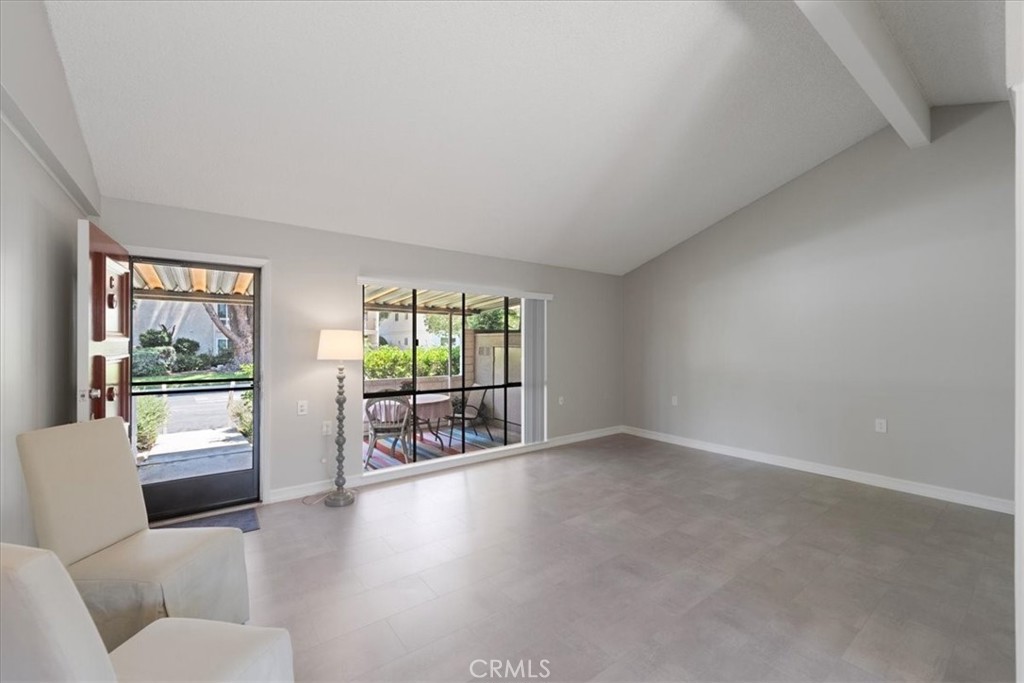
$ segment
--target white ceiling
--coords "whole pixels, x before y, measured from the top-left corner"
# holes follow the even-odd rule
[[[288,223],[427,246],[617,274],[627,272],[886,125],[884,120],[793,3],[785,2],[700,2],[260,3],[46,2],[102,195]],[[882,12],[928,97],[936,104],[1002,99],[1002,11],[998,2],[958,3],[914,2]]]
[[[926,100],[934,106],[1006,100],[1004,2],[904,0],[897,2],[877,2],[884,22],[916,78]]]

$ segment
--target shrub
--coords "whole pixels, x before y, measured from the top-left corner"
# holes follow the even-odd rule
[[[172,335],[164,326],[160,329],[153,328],[142,332],[139,336],[139,343],[143,348],[164,347],[171,347],[173,342]]]
[[[219,351],[213,356],[212,363],[213,366],[228,365],[233,364],[234,360],[234,351],[230,348],[226,348],[226,349]]]
[[[173,347],[167,346],[159,347],[138,347],[134,350],[132,358],[132,373],[134,377],[149,377],[168,374],[172,372],[176,357]]]
[[[363,361],[364,369],[364,376],[368,379],[382,379],[408,377],[412,377],[412,361],[411,350],[404,351],[394,346],[382,346],[365,353]]]
[[[252,444],[253,439],[254,427],[253,404],[253,393],[250,389],[241,393],[241,398],[238,400],[232,399],[229,403],[228,409],[230,419],[238,431]]]
[[[393,346],[381,346],[377,348],[365,351],[363,361],[365,379],[386,379],[412,377],[412,350],[403,350]],[[444,347],[434,347],[419,350],[417,354],[417,374],[420,377],[448,375],[448,349]],[[460,347],[452,348],[451,358],[453,375],[460,371]]]
[[[176,352],[180,355],[196,355],[200,349],[200,343],[190,338],[180,337],[173,342],[173,346]]]
[[[135,411],[136,427],[136,442],[137,448],[140,452],[150,450],[154,445],[159,432],[167,422],[169,415],[169,410],[166,398],[159,396],[141,396],[136,399]]]
[[[173,371],[177,373],[207,370],[213,366],[213,358],[210,354],[202,353],[197,355],[177,353],[172,366]]]
[[[418,376],[443,376],[448,374],[448,364],[449,356],[447,347],[434,347],[419,350],[417,354],[417,364]],[[460,367],[460,348],[454,347],[451,353],[451,364],[452,374],[458,374]]]

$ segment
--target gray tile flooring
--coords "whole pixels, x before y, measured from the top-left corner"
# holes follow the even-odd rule
[[[245,535],[254,623],[285,626],[292,632],[298,680],[473,681],[497,659],[502,673],[569,681],[1012,681],[1013,675],[1012,517],[1005,515],[621,435],[364,489],[352,508],[334,509],[291,502],[261,507],[262,530]]]

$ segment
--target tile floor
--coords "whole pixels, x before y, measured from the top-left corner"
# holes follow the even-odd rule
[[[888,680],[1011,681],[1013,677],[1012,517],[1005,515],[620,435],[364,489],[353,508],[334,509],[291,502],[261,507],[262,530],[245,535],[254,623],[285,626],[292,632],[297,680],[474,681],[497,659],[501,674],[569,681],[865,681]]]

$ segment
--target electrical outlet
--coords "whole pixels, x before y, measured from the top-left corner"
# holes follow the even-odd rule
[[[332,423],[329,419],[322,422],[322,432],[321,432],[323,436],[328,436],[332,434]]]
[[[297,403],[297,415],[302,416],[307,415],[309,411],[309,404],[307,400],[298,400]]]
[[[875,418],[875,432],[884,434],[887,433],[887,420],[883,418]]]
[[[565,397],[563,396],[559,396],[558,399],[558,405],[560,405],[560,406],[565,404]]]
[[[678,406],[678,396],[674,395],[671,398],[671,405],[674,406]]]

